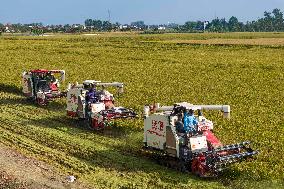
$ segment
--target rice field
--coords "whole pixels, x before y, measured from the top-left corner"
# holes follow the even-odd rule
[[[87,36],[73,35],[58,35],[47,37],[22,37],[4,36],[0,37],[0,63],[2,70],[0,77],[0,142],[31,156],[47,162],[66,174],[71,174],[97,188],[283,188],[284,120],[284,33],[241,33],[219,34],[165,34],[159,35],[119,34],[104,34]],[[38,68],[67,70],[67,82],[81,82],[86,79],[92,79],[110,82],[116,81],[125,83],[125,94],[117,99],[118,105],[132,108],[141,114],[144,104],[159,102],[163,105],[186,101],[195,104],[231,104],[232,114],[230,120],[224,120],[219,112],[204,112],[206,116],[214,122],[216,134],[224,144],[235,143],[248,140],[253,142],[253,148],[261,151],[256,161],[244,162],[232,166],[218,178],[203,180],[191,174],[181,173],[159,165],[141,153],[143,134],[143,119],[120,121],[112,130],[101,133],[92,132],[84,127],[84,123],[66,116],[64,98],[51,103],[46,107],[39,107],[27,101],[21,94],[21,71]]]

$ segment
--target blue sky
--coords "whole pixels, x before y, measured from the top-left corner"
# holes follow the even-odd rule
[[[0,5],[0,23],[23,23],[42,22],[45,24],[56,24],[79,23],[83,23],[85,19],[90,18],[95,19],[108,20],[108,10],[110,10],[111,18],[111,22],[128,23],[132,21],[144,20],[146,24],[155,24],[173,22],[182,24],[186,21],[191,20],[193,21],[198,20],[211,20],[216,16],[220,18],[228,18],[233,15],[238,17],[240,21],[254,20],[263,16],[264,10],[271,11],[275,8],[279,8],[284,12],[284,0],[200,0],[196,1],[190,0],[7,0],[3,0]]]

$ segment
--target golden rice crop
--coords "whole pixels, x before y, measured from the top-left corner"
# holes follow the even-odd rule
[[[67,173],[71,173],[89,182],[98,188],[121,187],[146,188],[246,188],[273,187],[277,188],[283,185],[283,164],[284,92],[284,50],[283,46],[234,45],[206,45],[179,43],[178,40],[215,39],[225,38],[229,39],[284,38],[283,34],[262,33],[258,34],[244,33],[246,34],[175,34],[153,35],[103,35],[88,37],[74,36],[34,37],[0,37],[0,63],[2,67],[0,78],[0,141],[30,155],[51,163],[59,169]],[[163,104],[171,104],[175,102],[186,101],[198,104],[231,104],[232,111],[231,120],[225,120],[216,112],[206,112],[206,116],[215,123],[215,132],[224,144],[228,144],[248,140],[253,141],[253,147],[259,150],[260,154],[256,161],[239,163],[233,166],[221,177],[213,180],[202,180],[190,174],[183,174],[166,168],[143,156],[140,152],[143,136],[143,120],[132,120],[118,123],[118,127],[107,133],[94,133],[84,128],[84,123],[65,117],[65,103],[64,99],[53,102],[47,107],[41,108],[26,101],[20,92],[21,80],[20,76],[22,71],[36,68],[55,69],[65,69],[67,74],[67,82],[81,82],[85,79],[92,79],[104,81],[117,81],[125,83],[125,94],[117,99],[119,105],[131,107],[140,112],[145,104],[156,102]]]

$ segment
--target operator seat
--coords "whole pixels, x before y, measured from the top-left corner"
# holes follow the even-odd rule
[[[39,80],[37,84],[38,89],[41,89],[43,91],[49,91],[50,89],[49,85],[48,85],[46,80]]]

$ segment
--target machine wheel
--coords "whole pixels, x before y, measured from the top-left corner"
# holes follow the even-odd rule
[[[205,157],[203,156],[197,156],[199,157],[195,157],[192,161],[191,169],[192,173],[193,173],[198,176],[201,177],[207,177],[208,170],[207,170],[205,162]]]
[[[48,103],[48,101],[46,99],[36,98],[36,101],[38,105],[42,106],[46,106]]]
[[[95,119],[89,118],[89,122],[88,120],[89,124],[89,127],[90,129],[98,131],[104,129],[105,126],[103,122],[99,123],[97,119]]]

